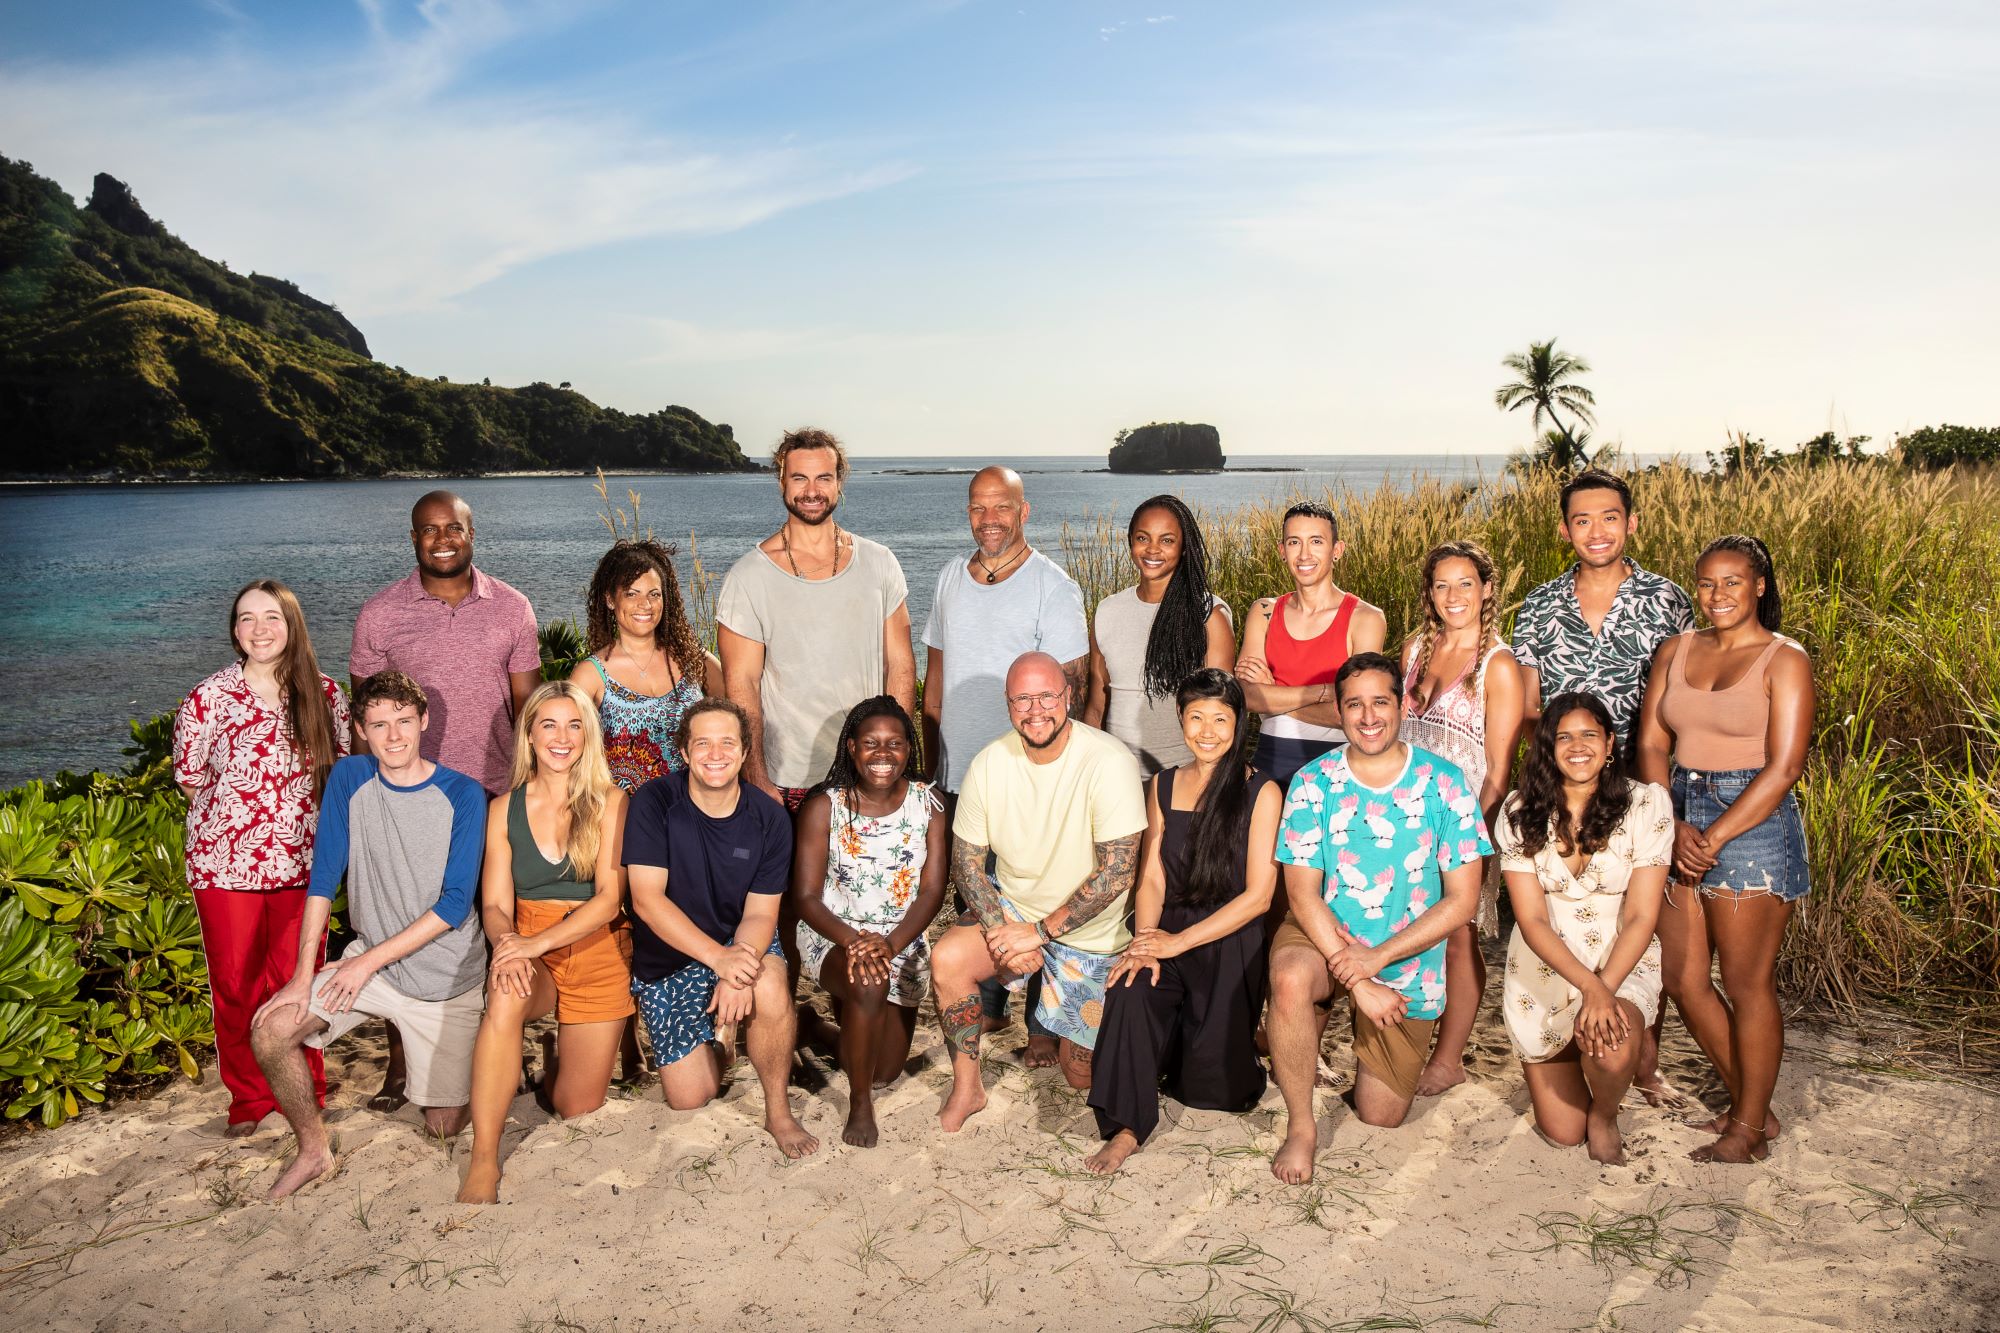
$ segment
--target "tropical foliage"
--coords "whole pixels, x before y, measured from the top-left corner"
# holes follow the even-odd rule
[[[1560,406],[1578,427],[1594,424],[1595,395],[1579,381],[1591,368],[1582,357],[1559,351],[1553,339],[1531,343],[1527,352],[1510,354],[1502,359],[1502,365],[1516,377],[1495,390],[1496,407],[1511,412],[1527,405],[1531,410],[1531,425],[1541,438],[1537,456],[1550,465],[1565,471],[1577,471],[1590,463],[1583,438],[1555,411]],[[1544,434],[1544,419],[1551,428]]]
[[[1904,461],[1915,466],[1934,468],[1960,463],[2000,463],[2000,427],[1976,428],[1947,424],[1922,428],[1898,438],[1897,446]]]

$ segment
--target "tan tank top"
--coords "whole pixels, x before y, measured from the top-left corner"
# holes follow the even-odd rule
[[[1689,631],[1678,636],[1659,707],[1661,719],[1674,734],[1674,761],[1682,767],[1703,772],[1718,772],[1761,769],[1767,762],[1766,742],[1770,702],[1764,683],[1771,660],[1780,647],[1795,641],[1777,634],[1739,681],[1725,689],[1705,690],[1689,685],[1684,668],[1695,632]]]

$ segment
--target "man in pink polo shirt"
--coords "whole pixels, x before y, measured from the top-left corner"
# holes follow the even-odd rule
[[[427,698],[430,723],[420,742],[422,758],[472,777],[492,796],[508,790],[513,754],[513,717],[540,680],[539,630],[529,601],[521,592],[473,567],[473,522],[469,505],[450,491],[432,491],[416,501],[411,517],[416,568],[410,575],[378,592],[364,604],[355,622],[350,654],[350,677],[355,683],[388,669],[400,671],[416,682]],[[391,1025],[385,1085],[369,1106],[391,1112],[403,1103],[404,1063],[401,1042]],[[365,752],[365,740],[356,740],[355,752]]]

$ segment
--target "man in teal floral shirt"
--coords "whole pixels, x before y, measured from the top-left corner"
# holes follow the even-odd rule
[[[1312,1097],[1320,1042],[1335,997],[1347,994],[1353,1018],[1356,1076],[1349,1102],[1364,1123],[1399,1126],[1408,1113],[1445,999],[1445,939],[1477,910],[1481,858],[1492,853],[1475,790],[1458,767],[1434,753],[1399,741],[1403,704],[1398,664],[1378,652],[1349,657],[1333,682],[1347,744],[1300,770],[1291,785],[1277,845],[1290,911],[1270,944],[1271,991],[1267,1024],[1274,1073],[1289,1114],[1286,1140],[1273,1162],[1273,1173],[1287,1184],[1311,1179],[1317,1140]]]

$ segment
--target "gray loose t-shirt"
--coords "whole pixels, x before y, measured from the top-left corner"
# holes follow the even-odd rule
[[[1014,660],[1026,652],[1042,651],[1065,663],[1087,656],[1089,644],[1080,588],[1068,574],[1037,550],[1008,579],[991,585],[970,573],[965,559],[955,559],[940,571],[922,641],[943,654],[944,681],[926,681],[926,690],[943,689],[940,723],[943,753],[941,779],[944,790],[957,793],[973,759],[984,746],[1009,732],[1011,723],[1004,695],[1004,676]]]
[[[766,648],[760,693],[765,767],[771,782],[780,787],[805,788],[823,780],[833,759],[840,729],[852,706],[884,691],[884,623],[907,598],[907,585],[895,555],[880,544],[850,533],[854,554],[835,576],[817,581],[799,578],[756,547],[731,566],[717,599],[717,622]]]

